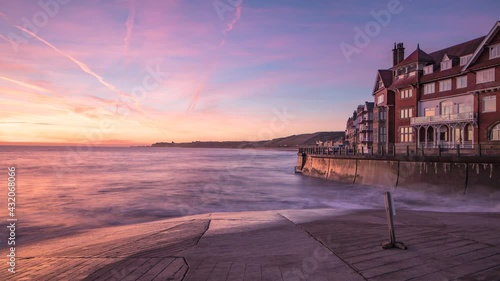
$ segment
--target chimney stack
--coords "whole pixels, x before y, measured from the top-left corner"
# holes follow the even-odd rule
[[[398,43],[394,43],[393,56],[393,66],[397,65],[398,64],[402,61],[404,60],[404,49],[405,49],[402,42]]]

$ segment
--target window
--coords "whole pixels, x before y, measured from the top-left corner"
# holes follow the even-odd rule
[[[500,139],[500,123],[498,124],[494,127],[493,128],[491,131],[491,133],[490,140],[494,140],[499,141]]]
[[[386,112],[385,110],[381,110],[380,112],[379,110],[379,120],[383,121],[386,120]]]
[[[457,90],[459,88],[463,88],[467,87],[467,76],[461,76],[456,78],[456,86]]]
[[[412,97],[412,91],[411,89],[408,89],[400,91],[400,97],[401,99],[408,98]]]
[[[464,56],[460,57],[460,64],[461,66],[465,65],[469,62],[472,57],[472,54],[471,54]]]
[[[494,74],[495,69],[493,68],[491,68],[486,70],[480,71],[478,71],[476,75],[476,84],[484,83],[494,81],[495,79],[495,72]]]
[[[447,80],[440,81],[439,84],[439,90],[440,92],[444,91],[448,91],[451,90],[451,79],[447,79]]]
[[[491,59],[495,58],[500,57],[500,44],[498,44],[496,45],[491,47],[490,50],[490,59]]]
[[[400,142],[412,142],[413,140],[412,128],[410,127],[400,127]]]
[[[386,142],[386,128],[384,127],[379,127],[379,142]]]
[[[441,71],[449,69],[452,67],[452,60],[449,60],[441,62]]]
[[[426,117],[435,116],[435,109],[433,108],[425,108],[424,111],[424,116]]]
[[[384,102],[385,96],[383,95],[381,95],[377,97],[377,104],[380,104]]]
[[[412,110],[411,108],[407,108],[405,109],[401,109],[400,114],[400,118],[402,119],[411,118],[412,116]]]
[[[433,73],[433,67],[435,66],[431,65],[428,65],[430,66],[426,66],[423,68],[424,74],[424,75]]]
[[[453,103],[450,101],[444,101],[446,102],[441,102],[441,115],[447,115],[452,114],[452,109]]]
[[[431,84],[424,84],[424,94],[430,94],[435,92],[435,84],[433,83],[429,83]]]
[[[496,96],[485,96],[487,97],[483,97],[482,102],[483,100],[482,108],[482,112],[496,112]]]
[[[472,108],[470,104],[460,103],[458,105],[458,113],[465,113],[472,112]]]

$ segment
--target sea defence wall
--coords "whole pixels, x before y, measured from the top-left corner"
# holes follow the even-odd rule
[[[445,194],[452,194],[500,196],[500,158],[488,157],[411,157],[392,157],[378,158],[366,156],[351,157],[299,154],[295,170],[305,175],[347,183],[352,183],[385,187],[395,187],[405,189],[414,189]]]

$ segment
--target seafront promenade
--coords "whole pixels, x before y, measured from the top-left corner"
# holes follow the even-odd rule
[[[395,218],[396,238],[408,246],[407,250],[382,250],[380,243],[388,240],[385,212],[381,210],[363,210],[351,211],[331,209],[316,209],[229,213],[214,213],[164,220],[141,224],[100,229],[62,238],[40,242],[20,247],[15,275],[8,274],[6,262],[1,262],[2,280],[255,280],[456,280],[497,280],[500,275],[500,213],[442,213],[399,210]]]

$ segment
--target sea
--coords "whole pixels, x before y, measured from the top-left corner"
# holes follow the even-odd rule
[[[298,157],[296,151],[257,149],[158,148],[148,147],[27,147],[1,146],[0,151],[0,183],[0,237],[6,237],[9,212],[7,208],[8,167],[16,167],[15,211],[17,238],[23,244],[109,226],[126,225],[204,213],[297,209],[334,208],[351,210],[384,208],[384,192],[391,191],[396,209],[404,209],[446,212],[500,212],[500,203],[492,198],[476,198],[460,196],[447,196],[415,191],[341,183],[308,177],[293,172]],[[6,247],[6,243],[0,243],[0,249]]]

